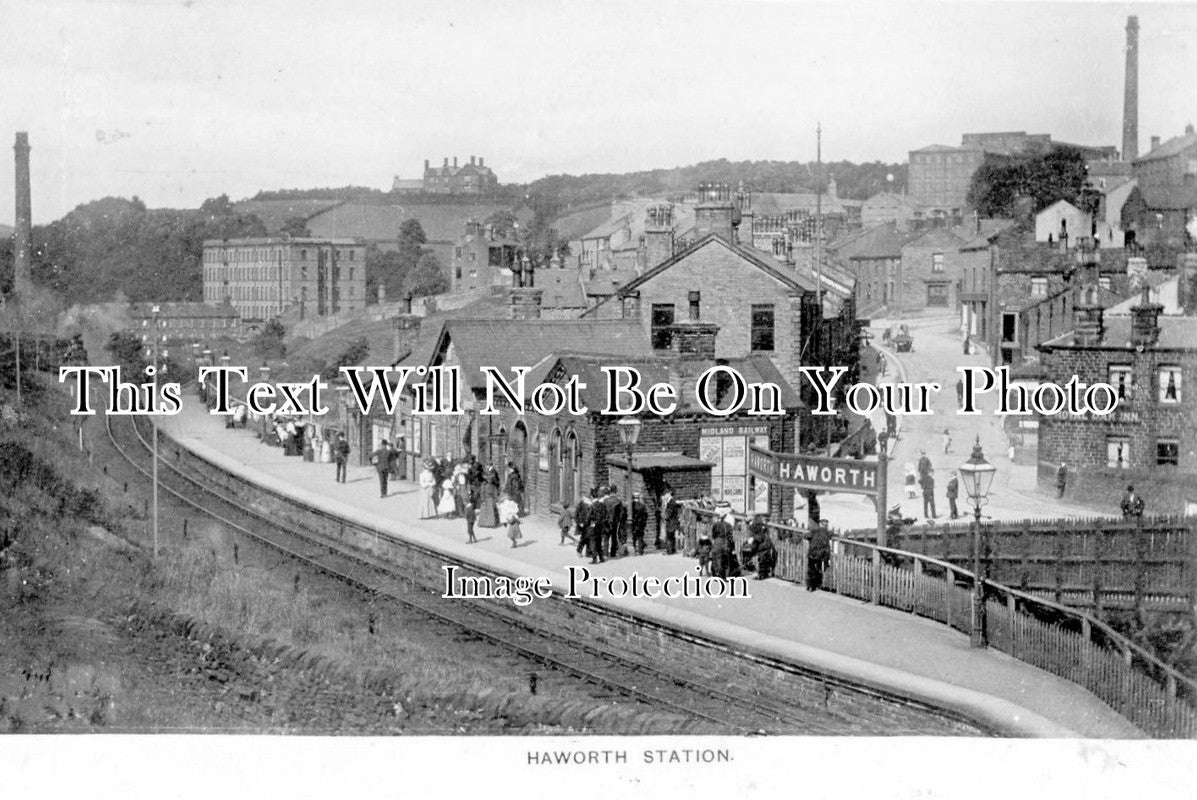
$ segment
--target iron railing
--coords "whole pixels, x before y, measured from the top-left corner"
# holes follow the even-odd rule
[[[1086,688],[1143,731],[1156,738],[1192,738],[1197,735],[1197,684],[1102,622],[1085,612],[983,579],[988,646]],[[823,589],[928,618],[972,634],[972,601],[975,573],[940,559],[847,538],[833,537],[830,566],[824,575]],[[776,578],[804,584],[807,546],[804,529],[769,523],[778,553]],[[682,519],[687,554],[695,552],[698,532],[714,523],[715,511],[687,506]],[[743,519],[737,518],[732,531],[737,554],[748,533]]]

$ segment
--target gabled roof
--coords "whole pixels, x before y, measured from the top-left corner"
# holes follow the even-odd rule
[[[855,260],[887,258],[900,258],[904,238],[897,232],[896,223],[886,222],[867,229],[854,239],[836,248],[836,253],[841,260]]]
[[[431,347],[420,348],[402,363],[426,366],[438,366],[451,342],[461,365],[463,382],[472,388],[483,388],[486,382],[480,367],[493,366],[503,370],[513,366],[534,366],[554,352],[605,353],[622,360],[629,357],[650,355],[652,351],[647,335],[638,320],[509,320],[452,319],[445,322]]]
[[[586,311],[582,316],[590,316],[600,307],[616,296],[635,291],[638,287],[655,278],[676,264],[684,260],[701,249],[708,247],[722,247],[729,251],[730,255],[741,258],[764,272],[777,281],[786,289],[793,292],[813,291],[816,287],[813,279],[798,273],[788,274],[777,267],[777,263],[773,258],[759,251],[737,244],[729,242],[717,233],[710,233],[679,253],[617,288],[612,295]]]
[[[1083,212],[1073,204],[1064,199],[1060,199],[1051,204],[1040,211],[1035,215],[1037,217],[1059,209],[1063,206],[1070,210],[1079,214]]]
[[[576,376],[587,386],[579,391],[582,402],[592,410],[605,406],[606,378],[601,368],[605,366],[628,366],[639,371],[644,386],[660,383],[671,383],[677,390],[679,409],[685,408],[688,400],[694,397],[693,379],[679,384],[675,358],[667,354],[656,354],[630,358],[622,354],[599,352],[581,353],[563,350],[552,354],[534,366],[527,377],[527,385],[535,385],[550,380],[555,373]],[[750,383],[772,382],[781,390],[781,406],[786,409],[796,409],[803,405],[798,393],[787,382],[770,359],[763,356],[750,356],[746,358],[727,360],[727,364],[738,371]]]
[[[1167,158],[1180,154],[1193,147],[1197,147],[1197,133],[1190,133],[1185,135],[1174,137],[1146,154],[1135,160],[1135,164]]]
[[[964,150],[974,150],[978,148],[957,147],[939,144],[933,144],[928,146],[910,151],[912,153],[952,153]]]
[[[958,249],[966,240],[948,228],[942,227],[932,227],[913,234],[902,244],[903,248],[914,246],[940,246]]]

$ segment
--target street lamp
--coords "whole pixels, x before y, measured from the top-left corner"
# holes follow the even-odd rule
[[[969,460],[959,467],[959,472],[966,494],[974,504],[973,555],[974,588],[972,602],[971,632],[970,643],[973,647],[984,647],[988,644],[987,640],[983,583],[981,572],[981,507],[986,503],[996,470],[984,457],[978,436]]]
[[[625,505],[627,532],[627,536],[631,536],[633,512],[632,505],[632,485],[633,451],[638,439],[642,424],[638,417],[625,417],[617,423],[621,441],[626,446],[627,468],[625,483]]]
[[[153,459],[152,476],[152,495],[153,509],[152,526],[153,530],[152,543],[153,560],[157,561],[159,549],[159,487],[158,464],[158,418],[156,405],[158,401],[158,374],[160,366],[159,347],[161,339],[166,338],[159,335],[160,323],[160,305],[152,305],[152,312],[154,319],[154,363],[153,384],[153,395],[155,402],[155,407],[151,416],[153,429],[152,434],[152,455]]]

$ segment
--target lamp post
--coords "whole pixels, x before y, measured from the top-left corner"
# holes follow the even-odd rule
[[[631,536],[632,520],[632,486],[633,452],[637,443],[642,424],[638,417],[624,417],[618,423],[621,442],[626,446],[627,468],[625,480],[625,508],[627,535]]]
[[[152,434],[152,501],[153,505],[152,528],[152,553],[154,561],[158,559],[159,546],[159,486],[158,463],[158,416],[156,407],[158,400],[158,373],[161,366],[159,351],[160,340],[164,337],[159,334],[160,326],[160,305],[153,305],[152,310],[154,318],[154,353],[153,394],[155,407],[151,416],[153,429]]]
[[[986,503],[996,470],[984,457],[978,436],[969,460],[959,467],[961,481],[969,498],[973,502],[974,512],[973,535],[972,539],[974,583],[972,606],[970,643],[973,647],[987,647],[986,617],[983,582],[981,571],[981,507]]]

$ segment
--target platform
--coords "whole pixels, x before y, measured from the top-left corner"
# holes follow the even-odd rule
[[[765,650],[777,656],[958,712],[1012,735],[1051,737],[1142,738],[1141,732],[1087,690],[994,650],[970,649],[968,637],[935,622],[825,592],[808,592],[798,585],[775,579],[749,582],[750,599],[625,599],[601,601],[715,638]],[[389,497],[379,498],[377,477],[371,467],[350,467],[346,485],[334,482],[334,466],[284,456],[281,448],[261,444],[252,429],[225,429],[223,417],[211,416],[196,398],[186,396],[181,414],[160,419],[161,429],[185,447],[250,480],[290,494],[335,515],[368,516],[376,524],[398,535],[444,551],[449,564],[456,555],[518,575],[551,577],[563,585],[566,565],[583,563],[597,575],[678,575],[695,570],[694,559],[655,553],[612,560],[596,566],[576,556],[573,545],[563,545],[552,519],[530,516],[522,524],[524,537],[519,547],[512,549],[503,529],[477,528],[478,544],[467,544],[463,520],[417,520],[417,489],[413,483],[393,480]]]

